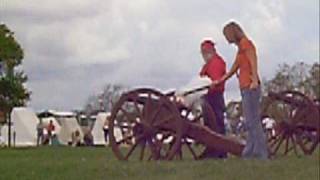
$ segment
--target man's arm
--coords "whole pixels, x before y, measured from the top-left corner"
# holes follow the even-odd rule
[[[213,82],[214,86],[215,85],[219,84],[227,80],[235,74],[239,67],[239,64],[237,60],[233,63],[233,64],[229,72],[227,73],[223,76],[222,77],[221,79],[214,81]]]
[[[201,70],[199,74],[201,78],[202,77],[206,76],[207,72],[205,71],[207,71],[207,67],[205,63],[201,69]]]

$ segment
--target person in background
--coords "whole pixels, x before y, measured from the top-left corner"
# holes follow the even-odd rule
[[[105,143],[108,144],[108,139],[109,129],[109,125],[108,127],[109,123],[110,115],[107,115],[106,119],[104,123],[103,128],[104,135]]]
[[[51,143],[52,140],[52,134],[54,133],[55,129],[55,127],[52,120],[50,120],[47,128],[48,134],[48,136]]]
[[[43,128],[43,136],[42,145],[49,145],[50,141],[50,137],[49,137],[47,128]]]
[[[75,130],[77,131],[73,132],[71,136],[72,140],[72,144],[70,144],[74,147],[79,146],[81,145],[81,141],[80,132],[79,130]]]
[[[42,119],[40,119],[36,127],[37,133],[37,146],[41,145],[43,143],[44,139],[44,131],[43,133],[44,129],[42,121]]]
[[[56,133],[55,132],[54,130],[52,133],[51,141],[51,145],[54,146],[58,146],[62,143],[60,143]]]
[[[84,135],[83,139],[85,147],[86,146],[93,146],[94,144],[93,143],[94,141],[93,136],[91,132],[91,130],[88,130]]]

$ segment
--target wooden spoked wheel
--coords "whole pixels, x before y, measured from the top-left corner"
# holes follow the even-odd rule
[[[320,142],[320,103],[319,99],[313,101],[313,106],[309,106],[309,111],[304,113],[305,114],[301,114],[301,118],[309,119],[308,120],[306,125],[300,124],[299,125],[297,129],[297,134],[299,138],[298,143],[304,153],[305,154],[309,155],[313,153],[315,149],[319,146]]]
[[[270,93],[267,101],[263,111],[263,118],[269,118],[275,121],[275,124],[273,128],[274,134],[268,136],[268,142],[270,154],[272,156],[281,155],[279,154],[286,155],[293,150],[296,155],[299,155],[301,151],[306,154],[307,144],[309,144],[309,140],[304,139],[305,134],[310,132],[310,128],[316,127],[314,120],[310,114],[315,113],[313,103],[306,96],[299,92],[295,91],[286,91],[279,93]]]
[[[180,115],[182,118],[184,123],[190,123],[194,125],[198,125],[210,127],[214,130],[216,128],[215,115],[210,106],[207,102],[200,100],[201,102],[201,106],[186,107],[186,106],[179,104],[176,105],[179,107]],[[186,159],[190,158],[195,160],[199,160],[204,158],[206,157],[202,157],[204,154],[206,150],[207,146],[199,141],[200,140],[195,139],[188,135],[188,131],[184,131],[184,133],[181,139],[181,145],[179,150],[178,148],[178,152],[175,157],[178,159]],[[210,116],[212,121],[206,123],[204,119],[204,113],[206,113],[209,118]]]
[[[109,129],[110,133],[110,142],[113,152],[119,160],[171,160],[175,155],[181,145],[180,140],[182,137],[182,121],[177,108],[168,98],[158,91],[151,89],[139,89],[128,92],[122,95],[119,100],[114,106],[111,113]]]

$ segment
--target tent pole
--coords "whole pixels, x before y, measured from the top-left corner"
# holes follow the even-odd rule
[[[11,147],[11,121],[10,114],[8,113],[6,113],[6,117],[8,121],[8,147]]]

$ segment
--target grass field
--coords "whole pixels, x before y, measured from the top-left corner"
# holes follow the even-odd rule
[[[106,179],[110,180],[117,179],[144,180],[143,179],[157,180],[163,179],[168,180],[172,179],[187,180],[213,179],[244,180],[252,179],[257,180],[271,180],[276,179],[287,180],[320,180],[319,173],[320,150],[318,150],[311,156],[307,156],[297,157],[293,155],[266,161],[252,160],[245,160],[237,158],[230,158],[226,160],[210,160],[200,161],[188,160],[168,162],[157,162],[153,161],[149,162],[122,162],[117,160],[114,156],[110,148],[93,148],[49,147],[43,147],[39,148],[13,149],[4,148],[0,150],[0,180],[23,179],[58,179]]]

